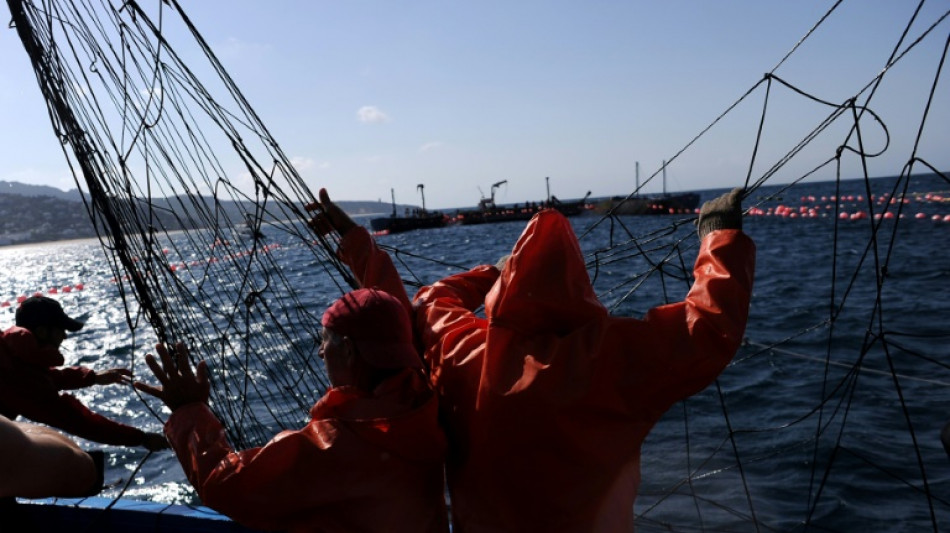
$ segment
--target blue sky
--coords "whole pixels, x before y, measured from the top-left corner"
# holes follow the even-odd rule
[[[494,181],[508,180],[495,199],[510,203],[544,199],[547,176],[552,193],[562,198],[626,194],[634,188],[636,162],[643,182],[774,67],[835,3],[827,1],[731,0],[717,1],[458,1],[181,0],[185,9],[311,188],[325,187],[338,200],[389,200],[392,188],[399,203],[419,203],[417,184],[424,184],[427,208],[473,206]],[[799,88],[835,103],[857,94],[883,67],[917,4],[887,0],[851,0],[843,3],[774,74]],[[66,189],[75,187],[16,33],[5,24],[0,32],[0,180],[44,184]],[[910,155],[950,24],[948,20],[889,71],[871,106],[886,123],[892,142],[885,155],[868,161],[871,176],[897,175]],[[760,88],[669,166],[668,190],[698,190],[742,185],[749,168],[765,94]],[[769,97],[768,115],[753,177],[761,175],[828,114],[830,109],[777,87]],[[917,153],[936,167],[950,171],[950,82],[945,75]],[[771,183],[788,182],[834,154],[850,124],[836,123],[771,179]],[[914,38],[950,8],[945,1],[926,4],[910,33]],[[882,130],[869,124],[864,141],[869,148],[883,144]],[[843,175],[860,176],[859,160],[845,157]],[[644,186],[644,192],[658,192],[662,186],[659,176]],[[834,179],[834,169],[829,166],[811,179]]]

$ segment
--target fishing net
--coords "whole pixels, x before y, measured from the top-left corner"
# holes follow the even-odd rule
[[[327,388],[318,356],[321,306],[305,301],[283,266],[273,259],[274,244],[262,240],[261,226],[266,220],[272,241],[278,232],[290,235],[294,243],[312,253],[310,268],[323,271],[338,293],[350,284],[330,250],[334,245],[316,237],[298,223],[305,219],[304,204],[315,201],[297,173],[183,13],[158,2],[158,11],[147,16],[138,4],[66,2],[42,4],[10,3],[15,25],[32,60],[56,130],[79,186],[86,192],[86,207],[109,257],[132,329],[144,320],[162,342],[186,341],[194,346],[196,357],[209,360],[217,376],[212,394],[216,410],[228,423],[229,436],[238,447],[265,442],[277,427],[294,427],[312,404],[313,391]],[[186,50],[205,59],[197,65],[186,65],[162,28],[172,13],[181,31],[193,37]],[[273,407],[279,396],[283,409]]]
[[[849,530],[832,517],[849,507],[849,499],[888,501],[889,517],[863,516],[861,520],[892,519],[896,501],[901,527],[939,529],[950,507],[944,493],[933,489],[934,458],[946,459],[933,435],[921,436],[921,399],[946,381],[946,329],[888,314],[888,297],[901,284],[888,270],[908,222],[904,200],[913,193],[912,180],[926,174],[934,183],[947,184],[947,176],[929,162],[941,148],[926,142],[928,129],[947,116],[947,90],[939,86],[949,35],[946,10],[909,9],[889,53],[866,79],[858,79],[845,98],[825,97],[778,75],[788,59],[844,9],[837,1],[788,54],[637,188],[644,187],[738,117],[748,147],[748,173],[733,185],[746,187],[747,228],[755,232],[755,214],[789,213],[785,197],[796,185],[822,175],[834,181],[826,224],[809,227],[830,260],[783,271],[773,263],[772,277],[786,275],[791,292],[811,267],[821,290],[811,307],[795,310],[793,327],[785,323],[791,314],[759,308],[754,298],[747,344],[713,387],[673,408],[644,445],[643,485],[637,504],[639,530]],[[280,429],[299,428],[315,398],[328,387],[317,354],[321,311],[354,283],[334,255],[339,236],[318,237],[307,229],[305,206],[314,195],[176,1],[137,2],[7,0],[71,168],[114,274],[130,329],[148,331],[136,359],[150,349],[150,341],[187,341],[195,358],[208,360],[213,374],[212,407],[224,422],[232,445],[241,448],[264,443]],[[693,215],[629,218],[610,211],[575,224],[600,298],[615,314],[638,316],[656,304],[680,300],[691,282],[696,249]],[[900,79],[900,64],[926,48],[932,55],[932,77],[911,81],[921,91],[905,110],[919,117],[910,131],[892,131],[875,109],[875,95]],[[384,241],[410,289],[462,268],[448,250],[435,254],[398,239]],[[775,145],[770,118],[774,106],[800,106],[816,118],[792,145]],[[750,399],[751,390],[797,383],[787,410],[766,411]],[[859,184],[860,220],[843,211],[845,189]],[[898,167],[871,169],[880,154],[901,150]],[[915,287],[922,298],[944,288],[932,277]],[[818,151],[822,164],[802,168],[799,155]],[[871,376],[884,376],[886,395],[865,387]],[[895,436],[887,446],[866,443],[882,434]],[[836,327],[844,315],[862,327]],[[882,190],[876,175],[897,176]],[[786,364],[801,358],[809,367]]]

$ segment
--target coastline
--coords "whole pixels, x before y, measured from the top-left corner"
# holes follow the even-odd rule
[[[25,243],[5,244],[0,246],[0,252],[16,250],[26,248],[48,246],[73,244],[92,243],[99,244],[100,240],[96,237],[88,237],[84,238],[80,238],[44,241],[40,241]]]

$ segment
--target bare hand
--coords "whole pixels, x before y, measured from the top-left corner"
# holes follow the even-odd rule
[[[130,370],[123,368],[114,368],[96,373],[95,383],[101,385],[120,383],[131,383],[131,378],[132,374]]]
[[[146,362],[153,373],[162,386],[155,387],[142,382],[134,382],[135,388],[145,393],[158,398],[173,411],[179,407],[187,404],[196,402],[207,403],[210,392],[210,386],[206,362],[202,360],[197,365],[197,377],[193,372],[188,359],[189,352],[184,343],[176,343],[174,351],[170,353],[164,344],[158,343],[156,348],[161,360],[161,366],[152,354],[146,354]]]
[[[356,226],[356,223],[338,206],[330,200],[329,196],[325,188],[321,188],[319,192],[319,202],[306,205],[305,208],[308,211],[320,211],[307,223],[311,228],[320,235],[325,235],[335,230],[342,236],[346,234],[349,230]]]

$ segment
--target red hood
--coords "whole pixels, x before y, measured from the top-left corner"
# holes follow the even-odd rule
[[[557,358],[568,359],[559,364],[562,368],[573,368],[580,372],[589,366],[587,361],[597,353],[592,345],[589,350],[558,349],[562,341],[578,332],[583,339],[589,337],[580,330],[593,323],[602,324],[609,314],[596,297],[587,272],[580,247],[569,221],[556,210],[545,210],[535,216],[529,223],[516,244],[498,279],[485,298],[486,315],[489,322],[479,395],[512,393],[528,388],[541,371]],[[584,383],[580,375],[575,375],[576,382]],[[574,340],[568,346],[577,346]]]
[[[580,247],[569,221],[557,211],[548,209],[537,214],[529,223],[516,244],[497,281],[486,297],[486,314],[492,325],[517,330],[521,335],[552,334],[563,336],[592,320],[604,317],[609,313],[598,300],[591,285]]]

